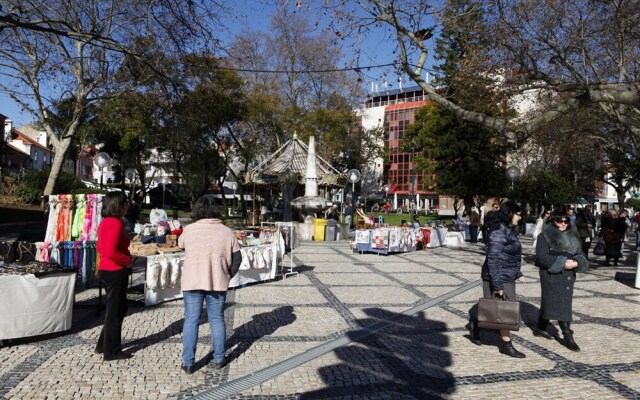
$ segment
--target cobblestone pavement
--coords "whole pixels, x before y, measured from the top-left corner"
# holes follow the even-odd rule
[[[537,318],[540,295],[538,275],[530,254],[526,254],[523,269],[527,281],[518,285],[518,297],[522,301],[523,325],[513,336],[516,347],[526,354],[527,359],[513,359],[497,353],[498,333],[483,330],[481,347],[471,342],[464,324],[481,293],[478,274],[485,254],[481,245],[441,248],[386,256],[353,253],[346,242],[307,242],[293,252],[300,276],[257,284],[229,292],[226,314],[229,364],[221,370],[209,371],[205,367],[211,344],[208,324],[201,320],[197,372],[187,376],[180,370],[182,307],[180,300],[146,308],[132,303],[123,327],[124,349],[135,353],[131,360],[104,363],[93,351],[101,326],[95,308],[97,289],[77,293],[72,330],[45,338],[14,341],[0,348],[0,397],[19,399],[64,399],[75,398],[154,399],[218,398],[223,399],[476,399],[495,398],[526,399],[636,399],[640,397],[640,290],[634,287],[636,255],[628,251],[619,267],[604,267],[602,257],[594,258],[591,269],[579,277],[575,289],[573,330],[582,352],[571,352],[559,342],[534,337],[531,330]],[[523,238],[524,249],[531,249],[531,239]]]

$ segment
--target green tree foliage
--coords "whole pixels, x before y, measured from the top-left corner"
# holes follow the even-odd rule
[[[457,118],[454,113],[435,103],[431,103],[417,112],[414,125],[408,129],[403,145],[408,149],[413,145],[419,153],[416,160],[417,168],[425,169],[426,183],[434,188],[437,193],[445,194],[464,201],[467,212],[475,204],[473,200],[503,194],[507,183],[504,166],[502,161],[506,152],[506,148],[494,132],[479,125],[465,122]],[[493,114],[502,112],[495,94],[490,91],[478,80],[469,80],[461,72],[462,66],[476,55],[482,44],[473,34],[475,27],[483,20],[476,1],[463,0],[447,1],[444,27],[436,43],[437,58],[443,62],[438,67],[442,94],[461,106]]]
[[[571,176],[564,175],[550,170],[542,170],[521,176],[516,180],[514,195],[515,200],[530,204],[534,210],[549,209],[552,205],[574,203],[581,195],[581,191],[573,180]]]
[[[32,170],[27,172],[16,189],[15,196],[23,202],[33,204],[38,204],[43,196],[44,191],[50,172],[49,168],[40,170]],[[83,193],[87,192],[83,183],[73,174],[62,171],[58,179],[54,188],[54,194],[64,194]]]
[[[426,170],[426,183],[433,187],[436,192],[464,200],[467,207],[472,207],[475,196],[486,197],[504,193],[507,183],[505,169],[501,161],[505,151],[505,146],[495,140],[494,134],[483,128],[459,121],[452,113],[433,103],[424,107],[417,112],[415,122],[406,132],[408,138],[412,139],[421,153],[416,160],[417,168]]]

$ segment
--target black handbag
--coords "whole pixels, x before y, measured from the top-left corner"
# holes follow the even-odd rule
[[[521,323],[520,308],[520,302],[509,300],[505,294],[503,297],[480,298],[478,302],[478,327],[483,328],[501,330],[518,331]]]
[[[3,261],[5,263],[13,263],[15,260],[15,242],[0,241],[0,261]]]
[[[35,244],[30,242],[24,241],[17,241],[16,243],[15,260],[17,263],[24,264],[32,262],[36,259],[36,253],[37,249]]]
[[[596,244],[593,251],[593,254],[601,256],[601,255],[605,255],[605,245],[601,238]]]

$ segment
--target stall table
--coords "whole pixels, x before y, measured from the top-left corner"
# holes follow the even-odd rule
[[[179,299],[183,297],[180,285],[184,258],[184,252],[178,252],[146,256],[134,256],[134,269],[143,270],[144,274],[144,305],[149,306],[172,300]],[[257,282],[275,279],[281,254],[277,243],[256,246],[241,247],[243,262],[238,273],[230,281],[229,288],[234,288]]]
[[[0,276],[0,340],[20,338],[65,331],[71,328],[72,321],[76,273],[75,271],[49,274],[38,278],[34,274]]]

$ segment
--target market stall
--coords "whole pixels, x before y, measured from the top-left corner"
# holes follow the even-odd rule
[[[145,306],[155,305],[163,302],[182,298],[180,283],[185,253],[181,252],[143,256],[134,256],[134,270],[140,268],[144,269],[144,302]],[[258,245],[241,247],[242,261],[239,272],[230,281],[229,288],[241,287],[247,284],[274,279],[277,275],[278,265],[283,253],[282,240],[275,240],[271,243]]]
[[[74,288],[77,270],[73,269],[67,269],[59,267],[51,268],[47,271],[40,270],[32,271],[30,265],[23,266],[6,264],[0,270],[0,340],[14,339],[64,331],[71,328],[74,298]]]
[[[360,230],[356,230],[355,235],[355,247],[360,253],[368,252],[386,255],[390,253],[416,251],[416,243],[423,240],[422,231],[411,228],[389,227],[387,228],[377,228]]]
[[[448,228],[441,228],[435,227],[437,228],[430,228],[430,239],[428,245],[429,248],[433,248],[447,245],[446,244],[446,240],[448,231]]]

